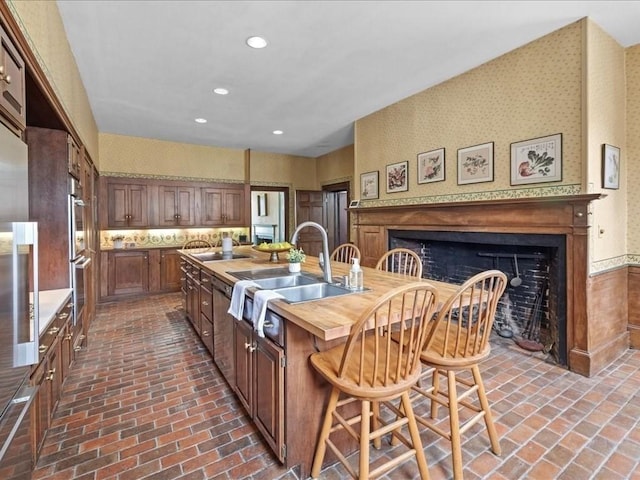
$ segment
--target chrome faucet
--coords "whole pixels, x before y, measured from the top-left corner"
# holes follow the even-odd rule
[[[291,238],[291,242],[289,243],[296,245],[299,232],[304,228],[309,227],[313,227],[321,232],[323,241],[323,264],[320,264],[324,274],[324,281],[328,283],[332,283],[332,277],[329,253],[328,250],[328,237],[325,229],[320,224],[310,221],[301,223],[297,226]]]

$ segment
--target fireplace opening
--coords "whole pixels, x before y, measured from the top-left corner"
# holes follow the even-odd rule
[[[531,351],[540,350],[547,355],[547,359],[561,365],[567,366],[566,297],[566,240],[565,235],[508,233],[389,230],[389,248],[403,247],[411,249],[420,255],[423,263],[423,278],[460,284],[477,273],[492,269],[502,270],[507,276],[509,282],[499,304],[494,325],[495,333],[504,338],[512,338],[520,347]]]

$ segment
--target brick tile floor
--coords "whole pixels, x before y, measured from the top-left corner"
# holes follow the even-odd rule
[[[64,387],[62,396],[33,478],[37,480],[231,479],[300,480],[296,468],[287,470],[275,460],[182,314],[179,294],[169,294],[99,306],[89,334],[89,347],[80,352]],[[502,456],[492,455],[484,429],[476,425],[463,436],[464,479],[635,479],[640,480],[640,351],[630,350],[596,377],[585,378],[512,346],[512,342],[496,337],[491,358],[484,364],[483,375],[501,440]],[[427,430],[421,432],[432,480],[452,478],[451,460],[447,443]],[[390,472],[384,479],[418,478],[416,464],[412,460]],[[321,472],[322,479],[342,479],[348,477],[342,466],[332,466]],[[387,456],[392,447],[384,445],[380,451],[372,451],[372,462]],[[427,404],[416,403],[416,410],[425,409]]]

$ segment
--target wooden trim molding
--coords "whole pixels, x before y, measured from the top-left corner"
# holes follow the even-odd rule
[[[620,273],[588,278],[588,255],[589,203],[603,197],[600,193],[579,195],[495,200],[365,208],[352,208],[355,230],[377,226],[385,230],[381,234],[387,239],[389,230],[445,231],[565,235],[566,242],[566,289],[568,366],[573,371],[588,376],[594,375],[623,352],[628,345],[628,334],[626,330],[626,307],[622,310],[617,306],[620,302],[619,295],[602,295],[603,289],[626,289],[626,281]],[[385,249],[387,242],[380,242]],[[640,327],[640,319],[634,325]],[[640,289],[640,274],[637,282]]]

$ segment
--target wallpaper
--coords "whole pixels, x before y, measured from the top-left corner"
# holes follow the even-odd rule
[[[408,203],[421,203],[426,197],[432,201],[470,200],[488,198],[504,198],[542,194],[555,195],[580,192],[582,177],[581,115],[582,75],[582,25],[579,21],[450,80],[419,93],[357,121],[355,139],[355,176],[371,171],[380,171],[379,199],[370,201],[365,205]],[[550,135],[562,133],[562,179],[558,182],[514,187],[510,186],[510,143]],[[457,179],[457,150],[490,142],[494,143],[494,168],[492,181],[459,185]],[[417,184],[417,153],[445,148],[445,181]],[[386,165],[408,161],[408,190],[403,192],[386,193]]]
[[[626,117],[627,139],[627,154],[622,156],[623,162],[627,164],[626,168],[628,191],[628,208],[627,215],[628,237],[628,245],[627,250],[633,263],[640,264],[640,215],[640,166],[640,45],[626,49],[626,80],[627,106]]]
[[[83,83],[69,45],[56,2],[41,0],[20,1],[8,0],[7,4],[20,27],[40,65],[57,96],[78,132],[81,140],[95,165],[99,167],[98,131]]]

